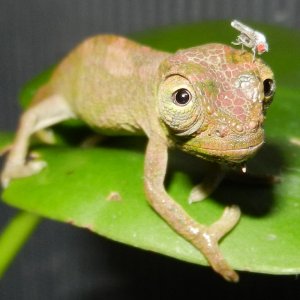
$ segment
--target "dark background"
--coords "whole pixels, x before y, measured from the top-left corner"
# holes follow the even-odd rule
[[[180,262],[164,257],[124,246],[70,226],[49,221],[44,221],[24,248],[0,283],[0,299],[164,299],[176,297],[213,297],[219,293],[224,297],[260,298],[277,295],[283,299],[289,299],[299,294],[300,281],[294,276],[276,276],[241,274],[241,283],[237,285],[225,283],[209,269]],[[24,83],[43,70],[56,62],[86,36],[104,32],[116,33],[125,35],[161,26],[202,21],[212,19],[242,19],[280,25],[290,28],[300,28],[300,1],[293,0],[141,0],[12,0],[0,0],[0,130],[15,130],[20,110],[17,103],[17,95]],[[3,227],[15,211],[1,204],[0,209],[0,226]],[[288,45],[283,45],[283,51],[288,50]]]

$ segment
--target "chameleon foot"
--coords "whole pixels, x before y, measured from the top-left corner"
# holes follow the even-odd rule
[[[94,147],[102,142],[107,137],[98,134],[94,134],[92,135],[91,135],[86,138],[80,143],[80,147],[85,148],[90,148]]]
[[[218,220],[210,226],[210,230],[218,240],[220,239],[235,227],[238,222],[240,218],[241,212],[238,206],[234,205],[233,206],[227,207],[225,209],[220,219]]]
[[[7,164],[4,170],[1,175],[1,183],[3,188],[5,188],[8,186],[11,179],[18,178],[27,177],[38,173],[48,164],[44,161],[40,161],[36,160],[35,161],[31,161],[25,164]]]
[[[240,217],[240,209],[236,206],[232,206],[225,209],[221,218],[210,226],[205,229],[198,238],[193,241],[194,245],[198,246],[201,250],[214,270],[224,277],[227,281],[237,282],[239,279],[238,275],[228,264],[222,255],[219,248],[218,244],[219,240],[223,238],[227,233],[233,229],[238,222]]]

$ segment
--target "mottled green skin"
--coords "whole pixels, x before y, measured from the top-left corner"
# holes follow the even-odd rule
[[[183,112],[175,106],[170,104],[168,96],[159,104],[162,108],[160,117],[165,116],[169,119],[172,118],[172,122],[167,122],[170,128],[174,128],[174,122],[180,116],[189,122],[185,124],[177,124],[176,130],[171,133],[176,146],[187,152],[215,161],[224,162],[242,162],[252,155],[262,145],[264,137],[262,125],[264,120],[266,107],[271,101],[273,95],[265,96],[263,83],[264,79],[273,79],[273,72],[260,60],[254,60],[251,54],[243,51],[234,49],[225,45],[215,44],[209,44],[180,51],[166,60],[163,64],[162,72],[169,74],[179,74],[188,80],[189,89],[194,91],[194,98],[188,111]],[[243,79],[247,81],[242,83]]]
[[[159,65],[170,54],[163,52],[157,51],[124,38],[110,35],[92,37],[86,40],[71,52],[61,63],[55,71],[49,83],[37,94],[35,101],[41,101],[48,95],[55,93],[63,95],[76,115],[97,131],[106,134],[141,134],[146,133],[154,127],[158,126],[155,122],[153,117],[157,117],[155,96],[159,79],[158,71]]]
[[[144,181],[146,195],[149,202],[156,211],[174,230],[202,252],[214,270],[230,281],[238,281],[238,274],[226,263],[217,244],[238,222],[241,211],[235,206],[226,208],[219,220],[209,226],[205,226],[190,217],[177,202],[170,197],[164,187],[168,158],[168,147],[173,146],[192,154],[217,162],[241,163],[254,153],[262,144],[264,137],[262,125],[266,107],[271,101],[274,88],[272,71],[258,59],[253,60],[252,54],[220,44],[210,44],[179,51],[175,54],[157,51],[120,37],[112,36],[98,36],[85,41],[69,54],[59,65],[48,83],[39,90],[31,106],[21,117],[20,124],[1,176],[2,185],[6,187],[11,179],[29,176],[37,173],[46,166],[46,162],[35,160],[27,161],[29,138],[33,133],[67,119],[74,118],[81,119],[97,131],[106,134],[147,134],[148,142],[145,158]],[[178,90],[185,90],[189,100],[183,104],[177,101]],[[206,196],[211,187],[205,187],[202,195]],[[264,85],[265,80],[270,80],[271,84]],[[268,86],[272,87],[270,94]]]
[[[171,145],[198,156],[221,162],[242,162],[252,155],[263,142],[262,124],[264,119],[264,105],[271,100],[265,99],[261,82],[266,78],[274,78],[271,70],[259,60],[253,61],[252,55],[225,45],[215,44],[206,45],[180,51],[174,55],[165,52],[157,51],[124,38],[109,35],[95,37],[85,41],[67,56],[55,71],[51,80],[37,95],[36,100],[42,100],[48,94],[58,93],[64,96],[77,116],[96,130],[105,134],[145,134],[149,136],[154,132]],[[171,98],[172,94],[176,89],[170,90],[166,99],[158,93],[160,88],[169,89],[164,84],[165,79],[175,74],[184,77],[195,93],[192,107],[188,106],[184,109],[175,110]],[[235,80],[242,74],[252,74],[258,79],[248,89],[257,89],[257,98],[254,103],[247,98],[246,91],[235,87]],[[230,98],[226,104],[226,97]]]

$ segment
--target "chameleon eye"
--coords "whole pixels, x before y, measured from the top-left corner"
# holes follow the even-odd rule
[[[188,79],[180,75],[176,74],[167,77],[164,81],[160,83],[157,96],[159,117],[175,135],[182,136],[188,136],[196,132],[200,127],[204,118],[204,114],[202,114],[202,107],[200,104],[200,99]]]
[[[191,94],[187,89],[181,88],[174,92],[172,96],[173,100],[173,102],[177,105],[181,106],[185,106],[191,99],[192,98]]]
[[[264,94],[266,98],[268,98],[272,97],[275,91],[275,82],[271,79],[265,79],[263,82]]]

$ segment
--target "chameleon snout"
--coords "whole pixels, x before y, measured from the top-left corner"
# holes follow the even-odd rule
[[[264,131],[261,122],[258,120],[252,120],[244,124],[237,124],[238,128],[235,126],[230,127],[220,123],[219,126],[214,126],[211,129],[201,133],[187,141],[184,141],[181,145],[182,150],[197,156],[210,160],[216,160],[220,162],[239,163],[246,161],[250,156],[251,158],[264,143]]]
[[[218,156],[223,160],[223,159],[229,162],[242,162],[253,156],[262,145],[264,142],[264,131],[262,127],[262,121],[255,119],[245,123],[233,126],[230,128],[224,126],[224,125],[217,127],[214,134],[203,139],[200,147],[207,155]]]
[[[236,135],[247,134],[254,134],[258,131],[261,130],[262,126],[263,120],[257,118],[255,119],[251,119],[250,121],[243,123],[230,122],[229,124],[219,124],[216,128],[212,134],[217,136],[221,138],[223,138],[233,133],[238,134]]]

